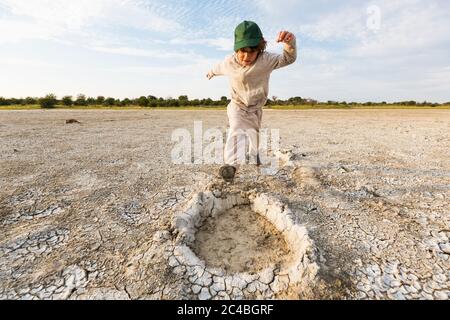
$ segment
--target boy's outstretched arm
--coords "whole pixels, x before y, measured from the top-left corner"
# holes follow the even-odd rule
[[[220,76],[227,75],[228,68],[227,68],[229,60],[229,58],[228,56],[225,60],[217,64],[208,72],[207,76],[208,80],[212,79],[215,76]]]
[[[297,58],[296,38],[294,34],[290,32],[286,31],[281,31],[278,36],[277,43],[284,43],[284,49],[283,54],[279,55],[280,54],[268,54],[270,66],[274,69],[278,69],[291,64],[295,62]]]

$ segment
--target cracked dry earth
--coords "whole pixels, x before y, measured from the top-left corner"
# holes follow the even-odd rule
[[[254,166],[244,166],[233,185],[222,183],[216,176],[218,165],[173,165],[170,160],[172,131],[177,128],[193,129],[193,121],[202,120],[204,128],[218,127],[224,131],[227,123],[225,111],[171,111],[35,110],[35,111],[0,111],[0,299],[357,299],[449,299],[450,291],[450,112],[446,110],[390,110],[264,111],[263,127],[279,128],[281,137],[280,170],[273,176],[262,175]],[[66,119],[76,119],[81,123],[65,124]]]

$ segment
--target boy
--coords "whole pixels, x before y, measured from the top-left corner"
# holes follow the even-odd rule
[[[232,182],[238,168],[238,148],[245,147],[247,135],[249,139],[249,154],[251,159],[256,159],[256,164],[261,165],[258,153],[258,135],[261,127],[262,107],[266,104],[268,96],[268,87],[270,75],[273,70],[292,64],[297,59],[296,38],[292,33],[283,30],[279,33],[277,42],[285,43],[283,55],[265,52],[266,42],[258,25],[251,21],[245,21],[238,25],[235,31],[235,41],[234,48],[235,54],[229,56],[222,62],[216,65],[207,75],[208,79],[222,75],[229,76],[231,87],[231,102],[227,108],[230,129],[226,144],[224,157],[225,165],[220,168],[219,173],[225,181]]]

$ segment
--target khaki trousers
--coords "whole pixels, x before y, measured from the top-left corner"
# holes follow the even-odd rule
[[[238,168],[240,164],[244,164],[246,162],[247,146],[248,145],[250,163],[256,164],[256,158],[258,154],[259,142],[259,135],[262,119],[262,107],[258,107],[242,108],[232,102],[227,106],[227,113],[230,127],[225,147],[224,160],[226,164],[234,166]]]

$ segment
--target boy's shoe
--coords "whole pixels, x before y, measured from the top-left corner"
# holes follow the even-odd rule
[[[227,182],[233,182],[235,176],[236,170],[236,168],[232,166],[228,165],[224,165],[219,169],[219,173],[222,178]]]
[[[256,164],[258,167],[262,165],[262,163],[261,163],[259,154],[257,154],[257,164]]]

